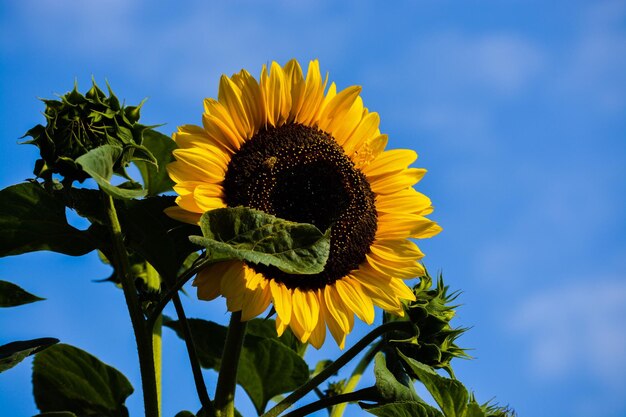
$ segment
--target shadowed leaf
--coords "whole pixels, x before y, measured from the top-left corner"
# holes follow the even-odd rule
[[[254,404],[258,414],[262,414],[269,400],[279,394],[290,392],[307,381],[309,376],[308,366],[298,354],[278,339],[275,332],[273,337],[264,337],[253,334],[247,334],[244,341],[237,377],[237,383],[243,387]],[[193,336],[201,366],[219,371],[227,328],[212,322],[198,319],[188,320]],[[179,323],[174,321],[163,323],[168,327],[173,328],[182,339],[183,335]]]
[[[36,355],[33,366],[33,390],[36,404],[41,412],[70,411],[80,416],[85,415],[93,415],[111,417],[128,417],[128,412],[124,404],[127,397],[132,394],[133,388],[125,376],[112,367],[105,364],[95,357],[80,349],[66,344],[60,344]]]
[[[10,282],[0,280],[0,307],[13,307],[38,301],[45,300],[26,291],[20,287]]]
[[[54,338],[40,338],[32,340],[13,342],[0,346],[0,373],[13,367],[30,355],[37,353],[59,342],[59,340]]]
[[[31,182],[11,186],[0,191],[0,257],[42,250],[48,250],[74,256],[84,255],[96,248],[95,240],[88,231],[81,231],[69,225],[66,218],[64,204],[52,196],[39,183]]]

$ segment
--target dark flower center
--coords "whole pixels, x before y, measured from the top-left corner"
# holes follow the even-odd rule
[[[329,258],[323,272],[313,275],[295,275],[285,273],[276,268],[262,265],[249,265],[258,272],[291,288],[316,289],[332,283],[358,267],[364,260],[374,239],[377,227],[377,218],[374,195],[366,178],[354,165],[334,139],[328,134],[315,128],[298,124],[289,124],[276,128],[262,129],[241,147],[232,157],[225,176],[224,187],[227,205],[233,207],[241,205],[261,210],[291,221],[313,224],[323,231],[331,227],[331,246]]]

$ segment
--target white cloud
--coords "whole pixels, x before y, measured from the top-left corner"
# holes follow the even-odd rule
[[[555,67],[560,70],[554,75],[555,81],[556,93],[581,103],[592,111],[611,112],[620,112],[626,108],[626,49],[626,32],[622,23],[626,17],[626,2],[620,1],[605,1],[592,4],[583,15],[580,24],[581,31],[572,46],[559,58],[561,62]]]
[[[581,374],[595,378],[599,384],[605,385],[610,391],[626,389],[626,296],[626,282],[623,277],[597,277],[590,273],[586,279],[572,282],[560,287],[549,289],[543,289],[523,302],[516,310],[512,320],[512,328],[528,347],[528,367],[533,376],[545,380],[562,380]]]

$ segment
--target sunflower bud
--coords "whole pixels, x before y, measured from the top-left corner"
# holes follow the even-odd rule
[[[73,90],[60,97],[60,100],[42,99],[46,106],[44,113],[47,122],[46,127],[40,124],[30,129],[24,136],[29,136],[33,138],[24,143],[32,143],[39,148],[41,158],[35,164],[34,175],[49,180],[54,172],[63,176],[65,180],[74,180],[83,181],[88,176],[75,161],[78,157],[102,145],[112,145],[131,150],[141,143],[142,132],[146,127],[138,123],[141,105],[124,107],[108,86],[108,97],[94,82],[90,90],[84,95],[78,92],[76,84]],[[119,160],[114,168],[115,172],[122,172],[133,151],[124,153],[124,157]]]
[[[455,309],[458,305],[450,305],[458,297],[458,292],[448,293],[448,287],[444,285],[441,274],[437,281],[437,285],[434,289],[432,279],[427,273],[413,289],[416,300],[405,305],[405,316],[400,318],[386,314],[386,320],[403,320],[412,322],[417,329],[416,335],[408,339],[403,339],[401,334],[389,334],[389,343],[400,350],[404,355],[435,368],[442,368],[453,374],[450,364],[451,360],[456,357],[469,358],[464,349],[457,346],[455,342],[458,337],[468,329],[461,328],[452,328],[449,323],[455,315]]]

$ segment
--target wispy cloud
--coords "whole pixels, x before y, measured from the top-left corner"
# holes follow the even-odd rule
[[[612,392],[626,389],[626,312],[626,277],[598,277],[591,273],[584,279],[537,292],[519,305],[512,320],[514,330],[529,348],[527,360],[531,374],[540,379],[557,381],[582,374],[593,378]]]

